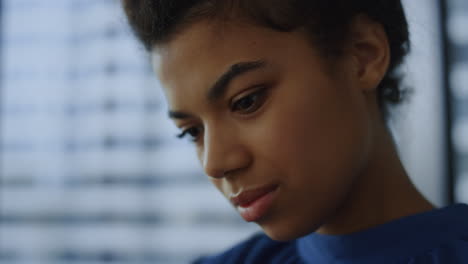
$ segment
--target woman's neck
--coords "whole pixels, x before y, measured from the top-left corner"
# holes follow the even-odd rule
[[[373,148],[368,165],[357,178],[352,188],[340,206],[334,210],[335,214],[330,216],[327,222],[316,231],[321,234],[339,235],[352,233],[364,230],[402,217],[427,211],[434,209],[433,205],[418,191],[409,178],[398,156],[395,145],[391,136],[386,128],[383,126],[379,128],[380,138],[376,138],[376,143]]]

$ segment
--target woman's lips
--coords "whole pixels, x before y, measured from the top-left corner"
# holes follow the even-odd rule
[[[259,220],[262,216],[266,214],[268,210],[272,205],[274,196],[275,196],[278,185],[269,185],[258,188],[244,191],[230,199],[234,206],[236,207],[240,214],[246,221],[251,222]]]

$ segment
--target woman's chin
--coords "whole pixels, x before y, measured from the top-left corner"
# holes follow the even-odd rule
[[[267,236],[273,240],[278,241],[288,241],[296,239],[307,235],[313,232],[321,226],[316,224],[315,226],[311,225],[304,226],[296,225],[292,223],[281,222],[279,223],[261,223],[259,224],[262,229]]]

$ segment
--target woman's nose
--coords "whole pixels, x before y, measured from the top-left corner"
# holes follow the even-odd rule
[[[203,168],[205,172],[209,177],[218,178],[226,177],[233,174],[234,172],[238,172],[248,167],[252,161],[251,155],[246,146],[241,141],[235,132],[227,133],[208,131],[205,130],[203,152],[201,156]]]

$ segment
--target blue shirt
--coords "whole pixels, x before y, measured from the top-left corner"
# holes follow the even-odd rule
[[[227,251],[215,256],[200,259],[194,264],[239,264],[243,263],[250,264],[256,263],[265,264],[269,263],[278,264],[315,264],[319,263],[348,264],[384,264],[388,263],[397,264],[468,264],[468,205],[462,204],[457,204],[443,208],[401,218],[367,230],[347,235],[324,235],[313,233],[298,239],[287,242],[281,242],[273,241],[263,234],[257,234]]]

